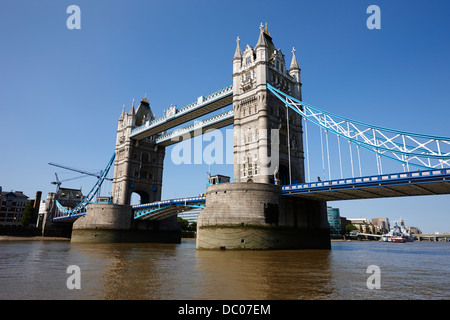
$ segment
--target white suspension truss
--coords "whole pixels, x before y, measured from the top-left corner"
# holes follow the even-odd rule
[[[332,132],[357,146],[359,151],[359,147],[364,148],[376,154],[379,170],[381,170],[381,157],[392,159],[401,163],[409,170],[409,166],[414,166],[427,169],[444,168],[450,167],[450,138],[420,134],[395,130],[372,125],[349,119],[320,109],[298,100],[275,88],[267,83],[267,88],[288,107],[300,114],[303,118],[308,120],[324,129],[327,132]]]

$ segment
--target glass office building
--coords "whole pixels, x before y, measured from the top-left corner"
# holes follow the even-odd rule
[[[330,227],[330,234],[340,234],[341,232],[340,216],[340,212],[338,208],[327,207],[327,214],[328,220]]]

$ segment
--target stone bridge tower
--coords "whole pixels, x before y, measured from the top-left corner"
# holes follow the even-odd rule
[[[148,100],[144,97],[135,111],[134,102],[129,113],[125,113],[125,105],[119,119],[117,133],[116,146],[115,150],[116,154],[113,185],[112,191],[113,203],[124,205],[130,205],[132,192],[138,194],[141,199],[141,203],[146,203],[161,200],[161,193],[165,148],[154,144],[154,136],[138,141],[129,138],[131,130],[143,124],[148,120],[154,120],[154,116],[151,110]]]
[[[181,230],[176,216],[168,217],[161,220],[134,220],[132,207],[130,203],[132,193],[140,195],[141,204],[161,200],[161,191],[165,148],[154,145],[154,135],[139,141],[129,138],[131,130],[155,118],[146,97],[141,100],[140,104],[136,110],[133,103],[130,112],[126,113],[124,108],[118,122],[117,135],[115,153],[116,153],[112,193],[113,203],[100,203],[88,204],[85,216],[76,220],[73,225],[71,242],[146,242],[177,243],[181,242]]]
[[[304,161],[301,116],[289,109],[267,89],[266,84],[269,83],[284,92],[300,100],[302,99],[301,92],[300,69],[293,48],[290,68],[286,70],[285,56],[280,49],[276,49],[268,29],[261,24],[259,37],[255,48],[247,45],[242,54],[238,37],[236,50],[233,59],[233,97],[234,119],[234,177],[240,182],[274,183],[274,173],[279,178],[281,185],[297,182],[304,182]]]
[[[258,41],[254,49],[248,44],[242,53],[238,41],[233,60],[234,157],[234,174],[235,182],[211,185],[207,187],[205,209],[198,215],[196,249],[273,249],[330,248],[329,227],[327,219],[326,202],[309,200],[283,195],[281,191],[281,185],[297,182],[304,182],[304,163],[301,116],[289,109],[266,88],[268,83],[301,101],[301,91],[300,70],[294,50],[289,70],[286,69],[285,57],[281,50],[275,48],[269,31],[261,25]]]

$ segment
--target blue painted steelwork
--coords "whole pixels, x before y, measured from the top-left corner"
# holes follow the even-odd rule
[[[435,136],[413,133],[376,126],[353,120],[328,112],[322,110],[300,101],[267,84],[267,88],[288,107],[298,113],[304,118],[312,122],[325,130],[336,134],[354,144],[376,154],[399,162],[407,166],[412,165],[421,168],[430,169],[450,167],[450,137]]]
[[[377,175],[353,178],[339,179],[309,183],[286,185],[282,186],[282,194],[295,194],[310,193],[326,191],[333,191],[357,188],[374,187],[382,187],[406,184],[418,184],[422,183],[447,180],[450,181],[450,169],[440,169],[436,170],[430,170],[409,172],[390,174]]]
[[[100,177],[89,193],[85,197],[76,207],[72,209],[68,209],[61,205],[57,199],[56,204],[58,209],[60,213],[62,213],[61,219],[65,216],[71,216],[75,214],[79,214],[85,211],[86,207],[91,201],[104,181],[111,167],[114,162],[115,156],[115,152],[107,164],[105,169]]]
[[[64,215],[52,218],[53,222],[72,222],[81,217],[86,215],[86,212],[79,212],[81,213],[76,213],[69,215]]]
[[[200,196],[198,197],[194,197],[174,199],[167,200],[154,202],[146,204],[134,205],[133,208],[134,219],[142,219],[147,218],[151,215],[156,215],[160,211],[173,207],[196,208],[204,208],[205,206],[206,196]]]

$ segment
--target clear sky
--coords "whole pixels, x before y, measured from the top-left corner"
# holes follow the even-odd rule
[[[236,45],[236,36],[240,37],[242,50],[248,44],[256,46],[260,22],[267,23],[277,49],[281,48],[289,65],[293,46],[302,71],[303,101],[334,113],[356,120],[394,129],[449,137],[450,95],[449,85],[450,63],[450,1],[422,0],[265,1],[200,1],[89,1],[77,0],[44,1],[5,0],[0,2],[0,185],[5,190],[21,190],[32,199],[39,189],[44,195],[55,190],[55,171],[61,180],[77,177],[76,173],[50,166],[49,161],[89,171],[100,171],[105,167],[114,150],[117,121],[123,106],[129,111],[133,99],[138,103],[146,93],[153,111],[158,117],[172,104],[181,107],[232,83],[232,59]],[[404,217],[406,224],[419,227],[424,232],[450,232],[450,196],[423,197],[339,202],[328,203],[341,209],[341,215],[347,217],[387,217],[394,221]],[[172,147],[167,149],[163,187],[163,198],[191,196],[204,192],[209,166],[205,164],[174,165],[170,157]],[[68,5],[77,4],[81,10],[81,30],[69,30],[66,25]],[[374,4],[381,8],[381,29],[370,30],[366,27],[367,7]],[[80,188],[87,193],[96,181],[87,177],[62,183],[67,187]],[[232,165],[213,165],[211,172],[232,175]],[[398,172],[402,169],[383,162],[384,171]],[[321,176],[320,165],[312,175]],[[107,193],[111,186],[105,186],[103,191]]]

